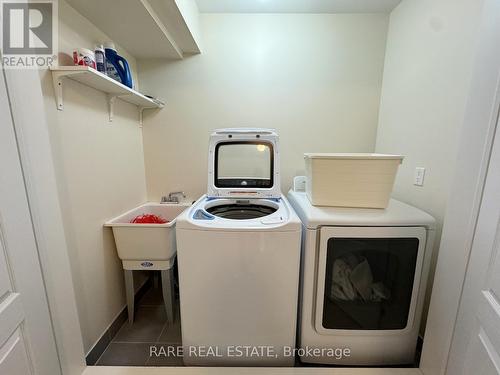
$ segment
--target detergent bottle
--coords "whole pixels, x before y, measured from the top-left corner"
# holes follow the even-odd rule
[[[117,54],[116,48],[112,42],[106,42],[104,46],[105,47],[106,67],[106,72],[109,77],[114,79],[131,88],[133,87],[131,72],[128,63],[125,58]]]

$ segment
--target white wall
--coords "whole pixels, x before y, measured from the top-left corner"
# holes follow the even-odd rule
[[[459,133],[463,121],[467,94],[469,86],[475,49],[475,42],[483,1],[479,0],[404,0],[392,13],[390,19],[376,150],[380,152],[401,154],[407,156],[397,175],[394,193],[395,197],[427,211],[438,220],[439,228],[435,244],[434,260],[437,254],[440,232],[455,164]],[[426,167],[425,185],[421,187],[412,185],[415,167]]]
[[[147,92],[167,100],[166,108],[146,117],[143,132],[149,200],[158,200],[162,194],[174,190],[184,190],[193,198],[206,192],[208,137],[214,128],[246,126],[277,128],[280,134],[283,191],[287,190],[294,175],[304,173],[303,153],[308,151],[325,152],[369,152],[374,151],[388,20],[388,15],[374,15],[226,14],[200,14],[203,53],[180,61],[139,61],[140,84],[148,88]]]
[[[141,130],[138,125],[138,114],[136,106],[116,100],[114,121],[109,124],[106,94],[67,79],[64,84],[64,111],[57,111],[50,71],[42,71],[41,76],[55,163],[59,193],[62,208],[77,303],[85,350],[87,353],[125,305],[122,267],[117,255],[111,230],[102,228],[103,222],[147,200],[146,192],[142,137]],[[93,25],[73,9],[63,0],[59,0],[59,47],[61,53],[71,54],[73,47],[93,48],[95,43],[109,39]],[[119,49],[132,66],[135,70],[135,60]]]

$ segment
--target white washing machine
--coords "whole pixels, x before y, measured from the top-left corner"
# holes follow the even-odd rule
[[[223,129],[213,133],[210,140],[209,155],[208,194],[200,199],[177,219],[176,227],[182,333],[184,364],[189,365],[246,366],[293,366],[294,358],[286,350],[295,347],[300,259],[301,223],[290,204],[280,191],[278,136],[274,131],[261,129]]]
[[[301,281],[301,305],[299,313],[299,354],[302,362],[342,365],[366,365],[377,366],[410,364],[414,362],[434,236],[435,220],[427,213],[396,200],[391,200],[387,209],[338,208],[313,206],[304,192],[292,191],[287,196],[303,223],[303,247]]]

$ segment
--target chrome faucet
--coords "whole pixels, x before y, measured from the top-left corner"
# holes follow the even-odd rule
[[[183,191],[180,191],[176,192],[171,192],[167,195],[169,196],[162,196],[161,201],[161,203],[180,203],[180,198],[178,197],[186,198],[186,196],[184,192]]]

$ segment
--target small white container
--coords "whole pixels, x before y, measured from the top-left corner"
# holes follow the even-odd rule
[[[95,55],[94,51],[84,48],[75,48],[73,52],[73,57],[74,65],[87,66],[92,67],[90,68],[96,69],[96,64]]]
[[[176,251],[175,228],[176,219],[190,204],[172,204],[146,203],[119,216],[105,223],[104,226],[112,228],[119,257],[122,261],[125,269],[146,269],[155,270],[168,268],[173,262]],[[168,223],[162,224],[142,224],[130,223],[134,218],[144,214],[154,214],[168,220]]]
[[[347,153],[305,153],[305,158],[307,179],[306,184],[306,194],[313,205],[324,206],[356,207],[371,208],[386,208],[388,204],[393,187],[398,167],[402,162],[404,157],[399,155]]]

